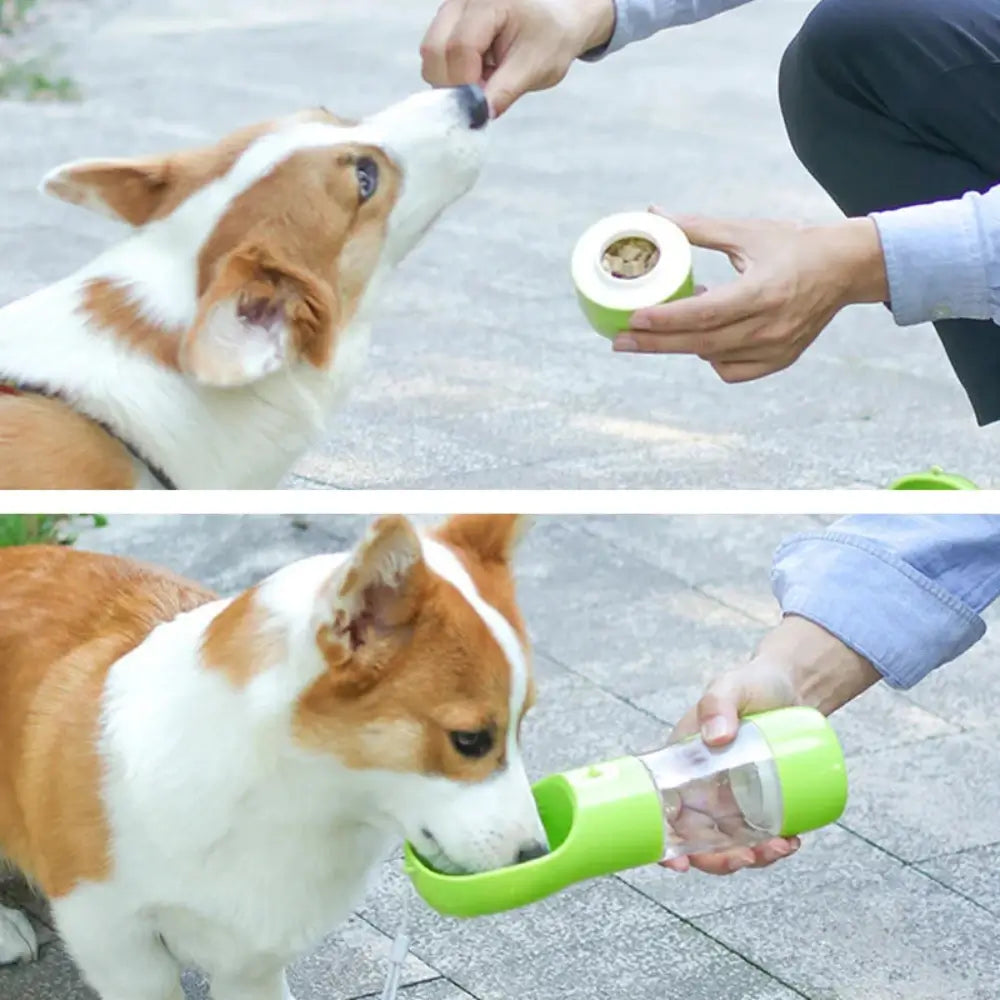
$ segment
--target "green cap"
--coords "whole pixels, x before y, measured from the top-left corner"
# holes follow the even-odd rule
[[[790,837],[826,826],[839,819],[846,807],[848,788],[843,752],[835,732],[825,717],[815,709],[803,707],[791,707],[748,716],[743,723],[752,723],[762,735],[771,751],[780,783],[783,806],[781,836]]]
[[[924,472],[906,475],[893,483],[890,489],[895,490],[979,490],[978,486],[970,480],[958,475],[946,473],[939,467],[933,467],[929,470]]]
[[[660,795],[643,763],[632,756],[547,777],[534,786],[533,793],[549,840],[550,854],[518,865],[470,875],[445,875],[428,866],[409,843],[404,847],[405,867],[419,895],[438,912],[457,917],[473,917],[501,912],[536,902],[582,880],[660,861],[664,853],[664,834]]]

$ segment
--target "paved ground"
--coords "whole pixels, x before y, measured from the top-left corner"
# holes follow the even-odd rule
[[[1000,975],[1000,835],[996,719],[1000,711],[997,639],[988,639],[908,696],[877,688],[835,718],[849,756],[851,800],[842,823],[807,839],[799,855],[766,872],[744,872],[727,880],[646,870],[581,886],[525,911],[471,922],[448,921],[415,904],[414,950],[406,971],[406,1000],[795,1000],[996,1000]],[[769,556],[780,538],[818,523],[808,518],[751,517],[571,518],[541,520],[518,559],[521,597],[536,643],[541,698],[525,733],[530,770],[535,775],[656,745],[711,675],[746,653],[775,615],[768,589]],[[342,548],[360,533],[361,519],[348,517],[286,518],[117,518],[82,544],[157,560],[230,592],[300,555]],[[394,861],[362,913],[295,968],[293,980],[299,1000],[338,1000],[375,996],[381,988],[381,959],[400,919],[404,882]],[[39,965],[0,972],[0,1000],[90,1000],[57,944],[51,944]],[[203,998],[198,981],[190,980],[189,1000]]]
[[[708,24],[662,36],[596,67],[579,65],[558,91],[527,100],[495,128],[491,162],[476,192],[450,215],[400,272],[378,323],[370,372],[339,418],[330,441],[301,464],[294,485],[346,487],[822,487],[883,485],[900,473],[937,462],[989,483],[1000,460],[1000,431],[978,431],[930,327],[898,331],[880,307],[845,313],[793,371],[748,387],[725,387],[700,361],[617,357],[580,320],[567,278],[568,256],[578,233],[602,214],[655,201],[687,211],[828,219],[834,208],[793,158],[780,123],[774,78],[781,50],[813,3],[809,0],[764,0]],[[66,274],[108,242],[114,228],[35,195],[34,186],[47,168],[72,157],[153,151],[214,138],[237,124],[321,101],[346,114],[370,112],[420,86],[417,47],[436,0],[281,0],[51,0],[59,17],[47,31],[66,48],[60,63],[84,89],[83,104],[38,106],[0,103],[0,302]],[[722,280],[729,265],[705,255],[696,265],[703,280]]]

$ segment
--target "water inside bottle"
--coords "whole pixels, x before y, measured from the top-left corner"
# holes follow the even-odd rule
[[[781,804],[776,772],[766,746],[752,734],[741,733],[735,743],[723,751],[711,750],[698,740],[675,745],[643,758],[660,791],[664,820],[664,861],[685,855],[719,851],[757,844],[775,835],[781,826]]]

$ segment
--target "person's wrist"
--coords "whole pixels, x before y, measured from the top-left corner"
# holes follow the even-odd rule
[[[610,42],[616,25],[616,6],[614,0],[582,0],[581,5],[583,9],[583,22],[586,28],[579,50],[580,55],[603,48]]]
[[[837,282],[842,304],[887,302],[890,296],[884,254],[877,226],[869,217],[847,219],[835,225],[819,227],[815,231],[821,246],[828,248],[831,274]]]
[[[757,655],[781,666],[785,672],[797,704],[814,707],[827,716],[881,680],[881,675],[871,663],[834,635],[810,620],[794,615],[786,615],[778,626],[766,635],[758,648]]]

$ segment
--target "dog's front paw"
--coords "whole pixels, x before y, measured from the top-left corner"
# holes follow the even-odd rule
[[[0,965],[32,962],[38,958],[38,941],[34,930],[27,918],[19,911],[0,906]]]

